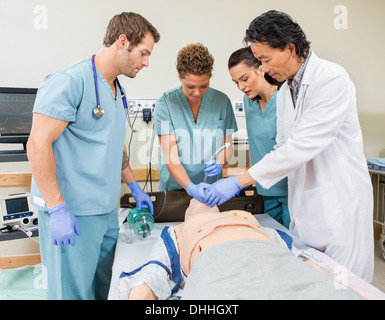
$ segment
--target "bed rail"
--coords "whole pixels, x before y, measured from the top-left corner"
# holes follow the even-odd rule
[[[382,233],[380,237],[379,244],[381,248],[383,257],[385,260],[385,171],[381,170],[368,169],[370,174],[373,187],[373,194],[374,206],[373,219],[374,223],[380,225],[382,229]]]

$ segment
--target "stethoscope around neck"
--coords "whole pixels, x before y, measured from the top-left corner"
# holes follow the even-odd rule
[[[93,115],[98,119],[102,118],[104,114],[104,110],[100,105],[100,101],[98,87],[97,72],[95,64],[95,55],[93,55],[92,58],[92,63],[94,78],[95,93],[96,95],[97,105],[93,110]],[[128,107],[126,98],[122,88],[119,82],[118,78],[116,78],[116,82],[120,90],[124,107],[127,112],[128,108]]]

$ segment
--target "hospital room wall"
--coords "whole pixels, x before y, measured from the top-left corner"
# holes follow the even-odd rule
[[[382,33],[385,28],[385,0],[291,0],[276,0],[273,4],[265,1],[245,0],[238,1],[224,0],[196,0],[192,2],[182,2],[178,0],[149,0],[145,2],[128,0],[70,0],[63,2],[51,0],[1,0],[0,5],[0,39],[2,46],[0,65],[0,86],[39,87],[45,76],[57,68],[97,52],[101,46],[106,26],[113,15],[125,11],[139,12],[155,25],[161,34],[161,41],[156,45],[150,60],[150,67],[142,70],[135,79],[122,78],[121,81],[127,92],[129,98],[158,98],[165,91],[179,84],[175,67],[177,51],[188,43],[201,42],[206,45],[215,57],[215,67],[211,85],[227,94],[231,98],[242,98],[242,94],[231,81],[227,68],[227,59],[232,52],[242,46],[245,30],[253,18],[266,10],[275,9],[287,12],[302,26],[311,42],[311,46],[318,56],[338,63],[347,69],[356,86],[359,115],[363,131],[366,158],[385,156],[385,146],[383,140],[385,133],[385,109],[383,105],[385,93],[381,86],[385,65],[382,54],[385,50],[385,41]],[[12,163],[5,165],[1,164],[1,172],[30,171],[27,163]],[[138,122],[139,129],[148,129],[148,124]],[[245,122],[239,118],[242,128]]]
[[[347,69],[357,89],[358,111],[363,131],[365,153],[367,157],[385,157],[384,137],[385,133],[385,109],[383,105],[385,93],[382,87],[385,64],[382,54],[385,50],[385,40],[383,36],[385,5],[385,0],[277,0],[273,2],[253,0],[197,0],[193,1],[167,0],[148,0],[144,1],[122,0],[69,0],[65,1],[47,0],[0,0],[0,41],[1,45],[0,62],[0,87],[39,87],[47,74],[62,66],[97,52],[101,46],[106,26],[113,15],[125,11],[139,12],[155,25],[161,34],[161,40],[156,46],[150,61],[150,67],[142,70],[135,79],[122,78],[121,82],[125,88],[130,99],[159,98],[163,92],[179,84],[175,68],[175,61],[178,50],[189,43],[200,42],[206,45],[215,57],[215,67],[211,85],[227,94],[231,98],[243,98],[232,82],[227,69],[227,59],[232,52],[242,46],[245,30],[253,18],[266,10],[275,9],[287,12],[302,26],[311,42],[311,46],[318,56],[339,63]],[[0,255],[8,254],[33,253],[39,250],[31,240],[13,240],[11,245],[0,244]],[[0,163],[0,173],[31,172],[28,162]],[[29,191],[29,187],[0,187],[0,197],[13,193]],[[151,130],[151,123],[136,122],[136,130]],[[244,129],[244,118],[237,118],[240,127]],[[132,146],[133,153],[138,149],[139,144],[135,141]],[[146,161],[141,161],[137,166],[146,167]]]

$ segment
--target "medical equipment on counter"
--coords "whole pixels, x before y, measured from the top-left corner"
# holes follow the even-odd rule
[[[24,228],[35,227],[38,225],[38,220],[37,213],[31,210],[30,201],[30,193],[21,193],[17,194],[10,195],[0,200],[0,218],[0,227],[12,226],[19,225]],[[8,228],[4,228],[5,232],[9,230]]]
[[[217,156],[219,153],[220,152],[224,149],[229,147],[230,145],[230,143],[226,142],[228,143],[226,143],[222,146],[216,150],[216,151],[212,157],[210,161],[214,160]],[[205,177],[203,182],[206,183],[208,176],[209,175],[205,174]]]
[[[94,76],[95,94],[96,94],[97,106],[93,109],[93,113],[97,119],[100,119],[104,114],[104,110],[100,105],[100,101],[98,88],[97,73],[95,63],[95,55],[93,55],[92,58],[92,64]],[[122,98],[122,100],[126,113],[128,109],[128,106],[126,98],[118,79],[116,77],[116,82],[120,90]]]
[[[150,212],[146,210],[142,209],[143,210],[137,210],[137,208],[132,208],[129,212],[127,216],[127,223],[132,236],[132,232],[140,238],[143,239],[149,237],[154,227],[154,219]],[[126,227],[127,229],[127,224]]]
[[[28,161],[26,153],[26,145],[29,137],[32,124],[32,113],[36,97],[37,89],[35,88],[24,88],[0,87],[0,143],[1,147],[0,154],[0,162],[11,162]],[[18,148],[15,147],[17,143]]]

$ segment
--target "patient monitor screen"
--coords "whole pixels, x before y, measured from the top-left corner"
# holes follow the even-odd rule
[[[0,92],[0,136],[9,136],[16,135],[29,134],[31,129],[32,121],[32,112],[35,100],[36,95],[32,93],[10,93]]]
[[[21,198],[7,199],[5,200],[6,206],[6,213],[7,215],[25,212],[28,212],[29,210],[28,202],[27,197],[23,197]]]

